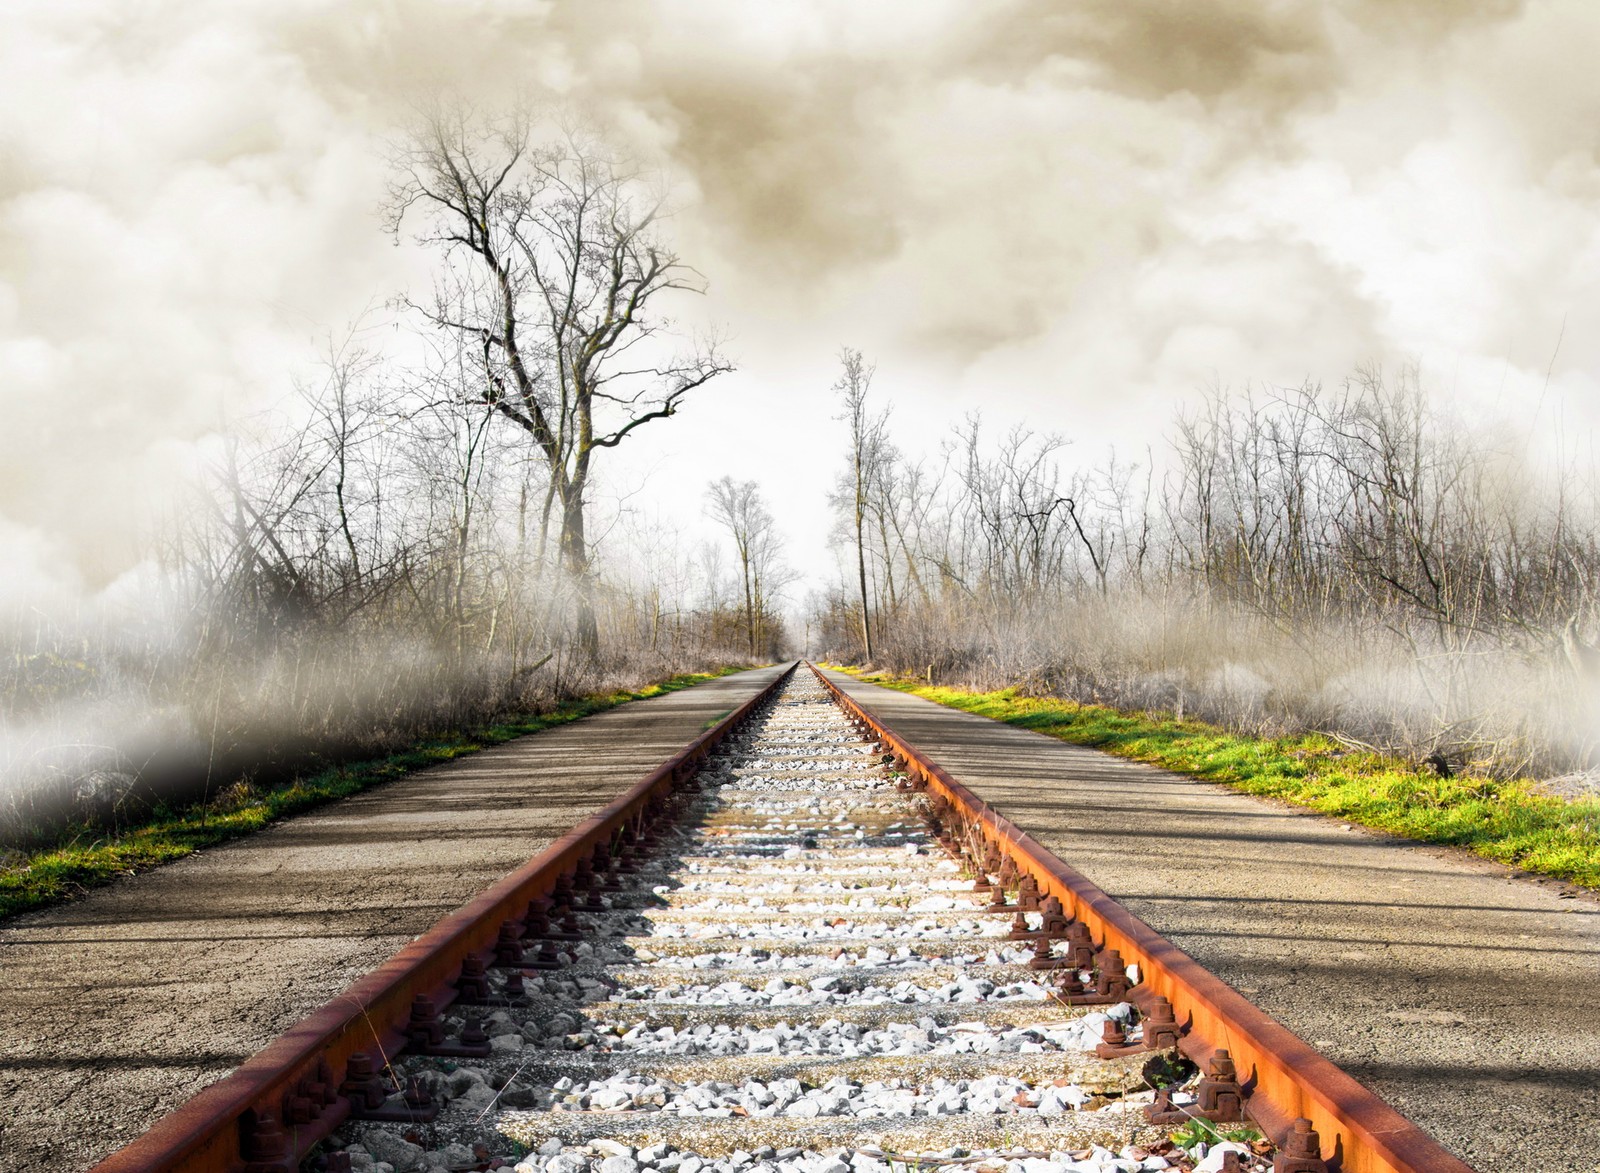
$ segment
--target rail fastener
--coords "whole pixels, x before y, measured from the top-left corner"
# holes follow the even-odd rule
[[[391,1088],[381,1075],[390,1060],[409,1048],[447,1046],[474,1048],[475,1039],[447,1043],[438,1031],[438,1014],[480,984],[485,963],[491,964],[507,921],[519,921],[536,901],[562,893],[576,900],[580,874],[585,897],[595,891],[597,858],[609,869],[623,853],[612,848],[650,838],[652,822],[663,814],[666,801],[675,791],[694,791],[692,776],[709,751],[779,690],[799,666],[796,661],[761,690],[603,808],[581,821],[523,866],[479,894],[309,1016],[294,1025],[235,1070],[157,1121],[146,1133],[100,1161],[90,1173],[293,1173],[315,1146],[351,1117],[424,1121],[436,1110],[421,1087]],[[400,1106],[388,1102],[396,1091],[404,1091]]]
[[[1321,1167],[1343,1173],[1474,1173],[1468,1166],[1380,1098],[1209,971],[971,791],[812,664],[806,665],[869,737],[876,738],[916,788],[925,792],[954,854],[963,855],[982,886],[993,890],[993,877],[1009,862],[1014,873],[1031,877],[1042,895],[1053,898],[1098,941],[1096,957],[1114,955],[1118,966],[1138,965],[1139,980],[1127,993],[1148,1022],[1153,1014],[1172,1015],[1166,1030],[1183,1054],[1221,1085],[1237,1086],[1240,1106],[1276,1146],[1275,1173],[1316,1173]]]

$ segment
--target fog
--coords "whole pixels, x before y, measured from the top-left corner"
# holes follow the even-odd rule
[[[0,616],[25,646],[65,653],[103,637],[159,659],[163,641],[198,648],[194,616],[164,593],[153,555],[233,439],[293,425],[320,353],[351,330],[400,365],[415,360],[421,335],[395,298],[432,289],[438,256],[380,226],[395,141],[419,110],[443,98],[491,112],[522,104],[599,127],[619,152],[663,173],[672,195],[667,237],[708,288],[670,307],[680,332],[717,331],[738,370],[696,391],[675,418],[632,435],[608,457],[594,491],[595,531],[646,594],[659,557],[711,598],[719,575],[684,569],[715,531],[703,515],[706,483],[724,475],[757,481],[799,577],[788,603],[837,580],[841,557],[826,496],[845,447],[833,385],[841,346],[859,347],[877,366],[876,403],[894,404],[894,439],[906,453],[935,453],[955,422],[981,410],[990,436],[1017,424],[1065,438],[1075,467],[1098,467],[1110,446],[1137,461],[1167,451],[1175,419],[1207,390],[1333,385],[1367,362],[1408,368],[1440,409],[1539,468],[1591,452],[1600,366],[1600,165],[1595,146],[1600,10],[1585,2],[1135,0],[852,3],[752,4],[732,0],[247,2],[24,2],[10,6],[0,57],[0,228]],[[73,745],[115,744],[125,767],[144,740],[216,744],[196,709],[208,686],[196,676],[176,709],[158,709],[130,675],[102,672],[79,706],[7,735],[8,762]],[[353,634],[330,681],[375,653]],[[236,664],[230,703],[251,712],[251,676]],[[696,635],[703,652],[729,637],[717,620]],[[288,721],[314,691],[282,701]],[[626,536],[652,534],[648,558]]]

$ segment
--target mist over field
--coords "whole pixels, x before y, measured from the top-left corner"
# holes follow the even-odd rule
[[[1600,397],[1600,93],[1592,84],[1600,15],[1584,1],[1250,3],[1235,0],[752,5],[723,0],[507,5],[490,0],[264,3],[24,3],[10,12],[0,64],[0,286],[0,771],[96,806],[159,774],[185,795],[400,743],[422,731],[657,674],[801,648],[859,658],[861,596],[883,632],[877,659],[903,669],[1183,709],[1258,728],[1316,726],[1512,772],[1588,769],[1595,731],[1584,658],[1595,643],[1593,429]],[[635,211],[667,194],[651,233],[684,267],[652,309],[651,364],[715,359],[728,365],[595,459],[576,568],[533,433],[483,401],[484,366],[507,373],[426,310],[491,305],[480,259],[443,252],[414,213],[387,232],[399,159],[441,109],[481,132],[520,108],[545,144],[579,123]],[[1311,455],[1218,432],[1216,492],[1200,539],[1183,429],[1211,409],[1357,385],[1374,369],[1396,416],[1376,432],[1431,472],[1389,485],[1413,509],[1410,535],[1359,527],[1360,460],[1319,465],[1318,527],[1251,528],[1298,506],[1284,491],[1241,500],[1252,470],[1312,468]],[[869,491],[874,526],[854,527],[837,482],[850,450],[836,385],[841,346],[875,363],[867,415],[893,407]],[[985,520],[978,503],[1012,498],[963,474],[990,463],[1004,482],[1004,438],[1015,428],[1067,442],[1015,483],[1013,516]],[[755,485],[730,512],[707,507],[709,484]],[[983,413],[973,460],[954,430]],[[903,478],[920,462],[926,493],[907,493]]]

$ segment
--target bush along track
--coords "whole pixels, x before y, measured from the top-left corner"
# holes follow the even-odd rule
[[[483,728],[440,735],[386,756],[329,767],[264,792],[237,785],[213,801],[177,810],[155,809],[145,821],[110,832],[100,828],[77,827],[66,832],[56,844],[0,858],[0,920],[64,902],[119,876],[147,870],[205,848],[258,831],[274,821],[365,790],[425,768],[638,700],[670,693],[741,670],[731,667],[707,673],[683,674],[634,690],[582,697],[542,714],[519,715]]]
[[[1571,800],[1539,793],[1530,779],[1498,780],[1466,773],[1443,779],[1380,753],[1354,751],[1318,734],[1260,739],[1228,732],[1218,727],[1157,713],[1133,712],[1059,699],[1026,697],[1014,689],[974,693],[840,667],[863,681],[919,696],[943,705],[1260,796],[1271,797],[1371,828],[1427,843],[1466,848],[1493,861],[1600,890],[1600,799]]]

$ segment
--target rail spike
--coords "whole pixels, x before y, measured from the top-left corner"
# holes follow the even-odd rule
[[[698,767],[714,744],[749,716],[766,708],[792,668],[634,786],[568,831],[523,867],[439,922],[394,958],[207,1091],[203,1105],[193,1103],[98,1166],[98,1173],[223,1169],[253,1173],[289,1173],[343,1119],[418,1125],[432,1120],[439,1108],[419,1078],[400,1083],[372,1057],[398,1054],[408,1032],[423,1046],[450,1046],[436,1009],[450,1000],[528,1003],[522,975],[553,950],[557,935],[593,932],[573,915],[582,906],[605,908],[598,893],[658,840],[680,841],[667,820],[694,808]],[[868,737],[877,739],[930,815],[930,829],[953,855],[967,855],[973,870],[1017,900],[1006,908],[1033,934],[1036,953],[1094,973],[1090,990],[1076,982],[1082,1001],[1132,997],[1143,1009],[1144,1046],[1210,1056],[1195,1108],[1221,1120],[1246,1111],[1280,1142],[1273,1173],[1328,1173],[1320,1136],[1333,1134],[1341,1168],[1380,1173],[1471,1173],[1427,1137],[1297,1040],[1021,831],[817,670],[810,669]],[[491,983],[484,962],[503,940],[505,961],[521,958]],[[481,1024],[469,1018],[459,1044],[484,1046]],[[1181,1027],[1171,1009],[1150,989],[1165,991],[1184,1009]],[[346,1173],[349,1154],[332,1153],[327,1173]],[[1123,959],[1138,965],[1142,988],[1134,991]],[[487,1151],[473,1152],[478,1168],[492,1164]],[[1248,1104],[1237,1072],[1250,1072]],[[205,1151],[203,1164],[184,1155]]]
[[[1077,969],[1090,969],[1095,936],[1138,962],[1144,982],[1159,974],[1161,988],[1181,995],[1187,1021],[1177,1028],[1186,1050],[1207,1040],[1228,1039],[1231,1052],[1252,1072],[1250,1108],[1259,1121],[1274,1120],[1269,1132],[1282,1135],[1273,1173],[1329,1173],[1319,1151],[1318,1130],[1337,1129],[1342,1147],[1340,1169],[1360,1168],[1378,1173],[1473,1173],[1469,1167],[1331,1063],[1292,1038],[1286,1030],[1119,905],[1084,876],[1021,835],[1017,828],[901,737],[888,723],[870,714],[822,671],[811,665],[812,672],[847,712],[869,719],[874,732],[903,749],[908,774],[923,777],[927,803],[947,834],[944,844],[953,856],[961,857],[971,826],[996,831],[1005,842],[1019,843],[1025,870],[1038,874],[1046,889],[1078,912],[1067,941]],[[1158,1019],[1158,1038],[1173,1038],[1172,1027]],[[1291,1045],[1292,1062],[1278,1053],[1284,1039]],[[1315,1120],[1287,1108],[1311,1107]]]

